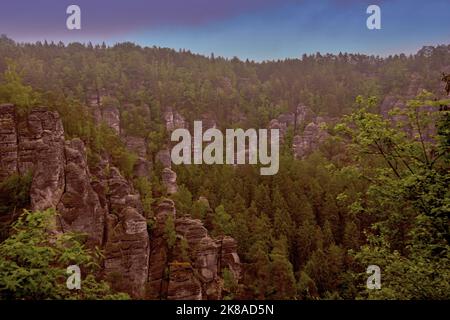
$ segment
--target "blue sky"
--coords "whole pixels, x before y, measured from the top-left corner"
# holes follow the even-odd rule
[[[397,53],[414,53],[424,45],[450,44],[450,0],[430,0],[426,1],[408,0],[322,0],[167,0],[163,1],[143,0],[118,1],[114,0],[36,0],[32,1],[16,0],[2,0],[0,7],[0,31],[17,41],[53,40],[58,41],[105,42],[109,44],[125,41],[132,41],[142,45],[189,49],[193,52],[208,55],[212,52],[216,55],[253,59],[258,61],[298,57],[305,53],[320,53],[357,52],[384,56]],[[71,4],[80,5],[82,16],[82,30],[66,30],[66,7]],[[381,9],[382,30],[368,30],[366,26],[368,4],[378,4]]]

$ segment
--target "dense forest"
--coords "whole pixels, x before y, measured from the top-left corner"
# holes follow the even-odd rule
[[[169,107],[182,114],[188,126],[200,118],[213,118],[219,128],[267,128],[270,121],[284,113],[293,112],[299,104],[306,105],[317,115],[325,119],[328,138],[310,154],[299,160],[291,149],[293,136],[301,133],[305,126],[289,127],[281,148],[279,172],[273,176],[260,176],[257,166],[171,166],[177,173],[179,190],[172,195],[178,214],[200,219],[213,236],[227,235],[236,239],[243,270],[240,282],[224,274],[228,299],[450,299],[450,221],[450,116],[447,107],[450,103],[441,86],[441,73],[450,69],[450,46],[425,47],[413,55],[397,55],[384,58],[357,54],[317,54],[279,61],[255,62],[211,56],[206,57],[189,52],[124,43],[109,47],[105,45],[49,43],[20,44],[2,35],[0,43],[0,103],[12,103],[20,108],[20,116],[26,115],[33,107],[42,105],[60,113],[67,138],[80,138],[87,147],[89,166],[93,167],[106,154],[140,193],[147,219],[152,222],[154,206],[160,198],[167,195],[161,182],[161,168],[155,160],[157,152],[168,145],[169,135],[164,124],[163,113]],[[93,100],[103,108],[113,106],[119,109],[122,134],[144,138],[148,146],[146,156],[154,165],[148,179],[135,178],[133,169],[137,156],[125,146],[118,134],[106,126],[96,124],[90,108]],[[29,209],[28,189],[31,177],[13,176],[0,183],[0,215],[20,209]],[[2,230],[0,273],[6,273],[10,266],[5,258],[21,238],[11,230]],[[382,290],[368,290],[366,268],[370,265],[379,265],[382,271]],[[382,114],[382,105],[388,96],[403,101],[402,108],[393,108],[388,117]],[[5,276],[0,282],[0,291],[15,287]],[[419,92],[409,93],[412,80],[419,84]],[[107,289],[94,289],[114,298]],[[24,230],[23,221],[18,220],[18,230]],[[45,235],[39,232],[40,242]]]

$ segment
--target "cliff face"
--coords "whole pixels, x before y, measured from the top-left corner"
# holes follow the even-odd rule
[[[150,261],[152,261],[149,273],[149,289],[148,293],[151,298],[188,299],[218,299],[222,297],[222,290],[223,282],[220,275],[225,268],[232,272],[235,279],[240,279],[240,261],[236,252],[237,245],[234,239],[227,237],[220,239],[212,239],[200,220],[183,217],[177,217],[173,200],[165,199],[158,206],[156,216],[156,223],[151,233]],[[175,240],[170,247],[166,240],[168,233],[167,221],[173,221]]]
[[[81,139],[65,140],[63,126],[58,113],[42,108],[36,108],[20,120],[13,105],[0,105],[0,181],[14,173],[22,174],[31,171],[33,176],[30,194],[32,210],[57,209],[59,216],[57,223],[59,232],[77,231],[87,234],[87,245],[91,247],[98,246],[104,250],[103,275],[116,289],[127,292],[135,298],[200,299],[220,298],[222,287],[221,270],[228,267],[239,279],[240,265],[234,240],[230,238],[218,240],[212,239],[200,221],[187,218],[176,218],[174,203],[166,198],[157,207],[156,222],[151,231],[148,230],[147,220],[144,216],[140,197],[128,180],[106,159],[101,159],[95,167],[91,168],[87,165],[86,147]],[[142,175],[147,175],[149,163],[145,158],[145,140],[125,137],[126,145],[138,154],[144,167],[137,171]],[[169,168],[165,168],[162,176],[169,194],[176,192],[176,174]],[[168,237],[166,224],[172,220],[175,244]],[[109,125],[113,127],[119,122],[115,121]]]
[[[322,124],[331,123],[337,119],[329,118],[319,117],[308,107],[304,105],[299,105],[293,112],[280,114],[276,119],[271,120],[268,126],[269,129],[279,129],[280,136],[280,140],[283,141],[289,127],[294,127],[296,135],[293,138],[292,148],[295,157],[302,159],[316,149],[326,140],[329,135],[326,130],[322,128]]]

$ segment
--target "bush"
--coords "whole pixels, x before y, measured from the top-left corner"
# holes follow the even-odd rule
[[[55,228],[56,214],[54,210],[50,210],[33,212],[25,211],[12,226],[13,234],[0,245],[0,299],[124,299],[129,297],[125,294],[113,292],[107,283],[96,279],[96,273],[98,269],[97,259],[80,243],[80,235],[72,233],[63,234],[52,232]],[[81,279],[81,290],[69,290],[66,286],[67,277],[66,268],[71,265],[78,265],[83,273],[88,275]]]

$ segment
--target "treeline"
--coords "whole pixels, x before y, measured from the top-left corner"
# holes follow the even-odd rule
[[[51,43],[19,44],[3,35],[0,39],[0,74],[4,73],[10,62],[14,63],[25,84],[31,86],[49,100],[54,101],[65,99],[67,103],[84,105],[101,95],[111,95],[121,107],[125,105],[148,106],[151,119],[158,119],[162,111],[169,106],[178,110],[191,122],[201,114],[210,114],[223,126],[237,125],[258,127],[264,126],[279,113],[287,111],[301,103],[309,106],[319,115],[340,116],[351,111],[353,102],[357,95],[382,97],[387,94],[403,94],[413,73],[421,76],[424,89],[433,90],[438,86],[441,68],[450,66],[450,46],[425,47],[416,54],[408,56],[402,54],[383,58],[358,54],[323,55],[319,53],[286,60],[258,63],[218,57],[206,57],[182,51],[153,47],[143,47],[130,43],[123,43],[112,46],[72,43],[67,45]],[[139,131],[136,127],[130,131]]]

